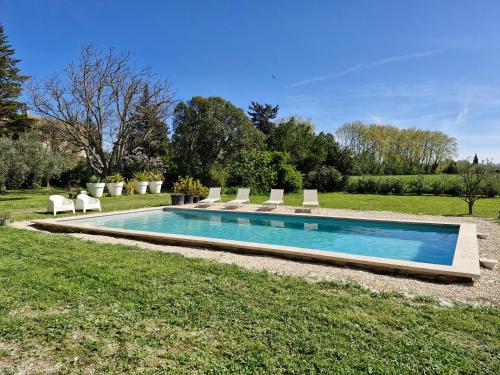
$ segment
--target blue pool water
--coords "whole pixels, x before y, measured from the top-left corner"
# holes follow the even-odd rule
[[[76,222],[107,227],[232,240],[294,247],[393,259],[445,265],[452,265],[459,230],[458,226],[419,224],[412,224],[345,219],[309,217],[301,216],[198,210],[167,210],[162,210],[71,220]]]

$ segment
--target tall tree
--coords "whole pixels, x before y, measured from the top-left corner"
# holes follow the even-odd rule
[[[266,135],[269,135],[274,124],[272,120],[276,118],[279,110],[279,105],[273,106],[270,104],[261,104],[252,101],[249,107],[248,113],[252,122],[256,128]]]
[[[155,101],[150,92],[148,84],[143,87],[143,93],[131,118],[132,125],[131,129],[130,140],[132,152],[141,151],[147,155],[156,157],[166,155],[169,146],[168,129],[166,118],[169,114],[166,107]]]
[[[114,174],[122,169],[125,158],[133,152],[137,146],[133,141],[137,123],[134,119],[144,97],[145,86],[148,86],[148,106],[153,107],[165,118],[170,114],[175,102],[168,81],[157,80],[149,69],[137,69],[131,60],[129,53],[117,53],[111,49],[104,53],[90,46],[83,48],[78,62],[70,64],[65,70],[66,76],[63,81],[56,76],[39,86],[34,85],[30,88],[33,107],[51,124],[59,128],[67,141],[85,152],[90,169],[94,174],[105,175]],[[143,142],[147,143],[155,136],[154,132],[142,132]]]
[[[268,140],[269,146],[271,150],[285,152],[291,155],[293,164],[302,172],[309,172],[311,161],[311,152],[315,140],[314,127],[311,122],[297,118],[292,117],[282,121],[275,126],[270,135]],[[325,151],[323,156],[326,157]]]
[[[479,164],[479,162],[477,154],[475,154],[473,160],[473,164],[477,164],[475,165]]]
[[[9,43],[4,31],[3,27],[0,23],[0,136],[4,135],[17,137],[19,133],[27,130],[32,122],[27,116],[25,108],[25,104],[19,101],[23,83],[30,77],[20,74],[20,70],[16,65],[21,61],[14,57],[15,50]]]
[[[264,135],[254,127],[243,111],[227,101],[219,97],[194,97],[187,102],[182,102],[177,105],[173,117],[173,129],[172,144],[174,156],[179,174],[184,175],[190,175],[201,179],[205,182],[211,182],[211,173],[212,168],[223,169],[236,154],[244,150],[259,147],[263,143]]]

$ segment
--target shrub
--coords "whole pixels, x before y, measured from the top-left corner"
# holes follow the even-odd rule
[[[163,174],[157,171],[151,171],[146,173],[146,174],[147,175],[142,177],[147,177],[147,181],[163,181]]]
[[[365,194],[375,194],[377,191],[377,181],[371,176],[364,175],[359,180],[358,179],[356,192],[358,193]]]
[[[404,194],[406,186],[405,181],[400,178],[394,178],[392,182],[392,192],[397,195],[401,195]]]
[[[440,195],[444,194],[447,189],[448,182],[449,181],[440,179],[437,179],[432,181],[429,185],[430,193],[434,195]]]
[[[165,166],[162,160],[154,157],[150,157],[141,151],[137,151],[137,152],[133,154],[128,156],[125,160],[122,173],[128,178],[133,178],[133,176],[136,172],[149,171],[153,171],[164,175],[166,171]],[[164,180],[161,177],[160,180]]]
[[[282,187],[286,192],[295,192],[302,189],[302,183],[303,181],[301,173],[292,166],[288,164],[281,164],[279,169],[277,173],[277,183],[278,187]]]
[[[189,176],[183,177],[179,176],[178,180],[174,183],[173,188],[173,193],[180,193],[192,195],[197,196],[203,196],[203,197],[208,195],[208,188],[206,187],[197,179],[196,180]]]
[[[393,178],[382,178],[377,181],[377,193],[385,195],[390,194],[393,190]]]
[[[357,180],[352,178],[349,178],[347,183],[345,186],[345,190],[350,193],[357,193]]]
[[[422,175],[418,175],[410,180],[408,183],[406,192],[410,194],[412,194],[421,195],[429,191],[428,185]]]
[[[226,186],[226,182],[228,178],[228,174],[226,170],[222,168],[215,166],[214,166],[209,170],[210,182],[211,186],[218,186],[222,188]]]
[[[492,198],[500,194],[500,185],[499,181],[498,176],[494,175],[493,176],[485,181],[483,185],[482,189],[484,196]]]
[[[321,167],[308,173],[306,177],[306,187],[316,189],[322,192],[329,192],[338,191],[342,189],[345,183],[345,181],[342,175],[338,170],[333,167],[329,166],[321,166]]]
[[[128,180],[125,184],[124,186],[126,191],[128,195],[134,195],[134,194],[137,190],[137,181],[135,180]]]

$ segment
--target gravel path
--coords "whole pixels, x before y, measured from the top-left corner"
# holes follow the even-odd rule
[[[133,240],[103,236],[76,233],[67,235],[78,238],[102,243],[132,245],[145,249],[173,253],[178,253],[191,258],[201,258],[229,264],[235,264],[248,269],[260,271],[264,270],[275,274],[302,277],[310,281],[336,281],[353,282],[375,291],[397,292],[412,296],[418,295],[433,296],[443,301],[483,302],[487,303],[500,304],[500,283],[499,266],[493,271],[482,269],[480,279],[473,283],[465,284],[445,284],[417,279],[406,276],[374,273],[368,270],[302,262],[265,256],[239,254],[222,251],[185,247],[152,244]],[[448,217],[425,215],[414,215],[390,212],[355,211],[351,210],[329,209],[320,209],[319,214],[359,218],[368,218],[418,220],[446,222],[475,223],[478,232],[490,234],[487,239],[478,239],[480,256],[500,260],[500,225],[492,221],[477,218],[463,217]],[[36,230],[29,226],[29,222],[17,222],[12,224],[13,227]],[[285,207],[280,207],[277,212],[290,212],[293,208]],[[255,209],[255,205],[248,208]]]

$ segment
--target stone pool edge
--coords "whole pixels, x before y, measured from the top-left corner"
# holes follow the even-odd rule
[[[163,210],[184,210],[222,212],[228,211],[214,208],[204,209],[189,207],[162,206],[160,207],[92,214],[83,216],[31,220],[34,226],[45,230],[57,232],[71,232],[113,236],[163,244],[199,247],[229,251],[239,253],[259,254],[282,257],[292,259],[328,263],[344,266],[352,266],[385,271],[400,272],[406,274],[439,278],[457,279],[473,280],[480,277],[479,254],[475,224],[432,222],[434,221],[401,220],[379,219],[297,213],[238,211],[242,213],[265,214],[291,216],[362,220],[410,224],[445,225],[459,226],[459,230],[453,263],[449,266],[348,254],[284,246],[191,236],[111,228],[71,222],[76,220],[102,216],[111,216],[130,213],[145,212]]]

